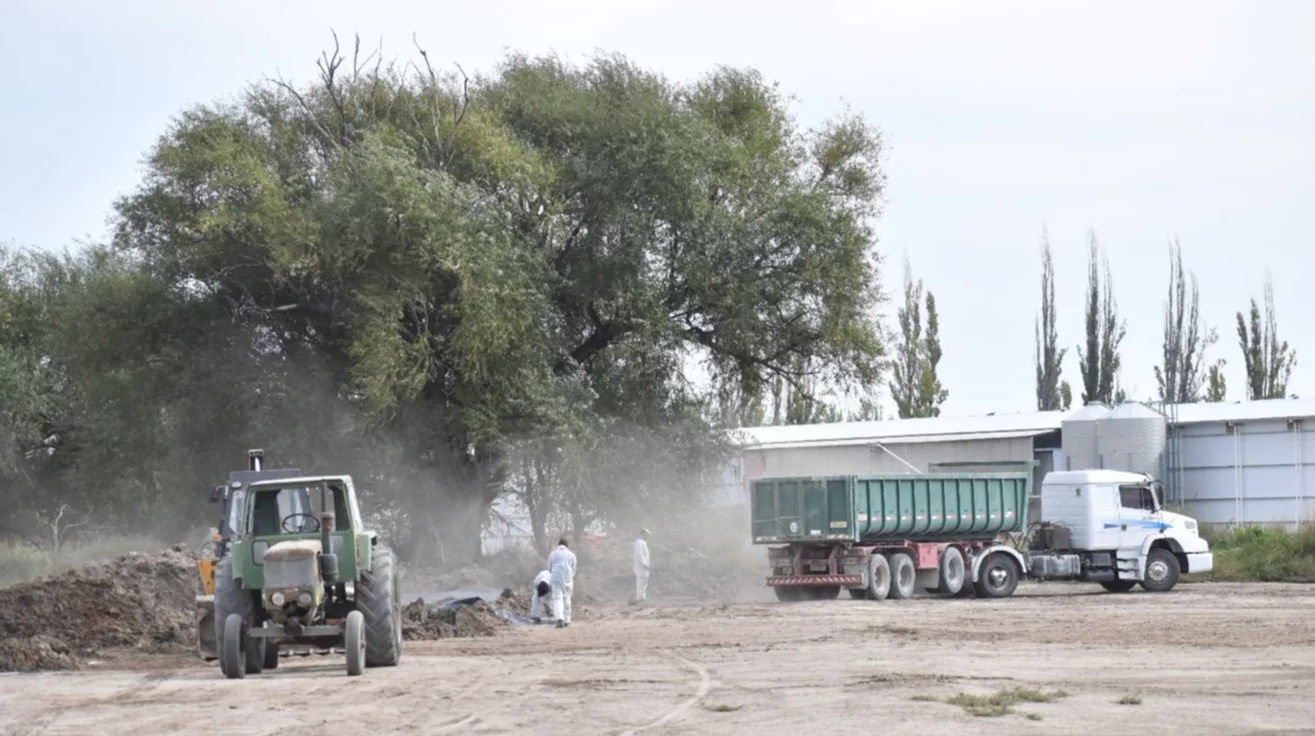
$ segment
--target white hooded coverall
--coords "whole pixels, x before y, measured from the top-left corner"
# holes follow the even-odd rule
[[[552,604],[552,609],[563,624],[569,624],[571,620],[571,597],[573,589],[573,581],[576,568],[576,555],[565,545],[560,545],[549,555],[549,570],[551,574]]]
[[[650,562],[648,546],[645,540],[642,536],[636,539],[634,547],[634,571],[636,582],[636,601],[645,601],[649,575],[649,566]]]
[[[548,570],[544,570],[537,575],[532,585],[533,593],[531,602],[530,615],[531,618],[541,618],[544,608],[548,608],[550,612],[553,610],[550,605],[545,605],[544,597],[539,594],[539,587],[541,583],[547,583],[551,586],[551,574]]]

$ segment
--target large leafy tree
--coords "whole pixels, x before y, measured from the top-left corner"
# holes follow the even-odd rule
[[[1058,346],[1057,315],[1055,303],[1053,257],[1047,231],[1043,229],[1042,240],[1041,311],[1035,326],[1036,399],[1038,411],[1068,410],[1071,403],[1071,389],[1068,383],[1061,379],[1063,363],[1067,350]]]
[[[391,457],[412,521],[436,546],[421,549],[461,560],[476,555],[481,522],[528,440],[545,449],[546,476],[591,488],[568,464],[570,447],[600,447],[590,436],[621,443],[657,432],[679,447],[694,426],[709,434],[701,392],[682,378],[688,361],[703,361],[716,385],[759,396],[773,380],[810,393],[816,385],[869,386],[876,382],[881,351],[873,311],[880,294],[872,228],[883,183],[878,133],[860,117],[846,116],[813,132],[796,129],[780,96],[753,72],[721,69],[692,85],[676,85],[619,57],[604,56],[581,68],[550,58],[508,57],[494,75],[474,79],[436,74],[422,54],[420,76],[332,51],[321,60],[318,84],[264,83],[235,103],[199,106],[185,112],[149,156],[143,185],[118,203],[117,247],[174,289],[219,312],[256,376],[264,381],[271,363],[315,371],[314,401],[288,399],[293,411],[317,404],[351,407],[370,422],[352,441],[373,444],[370,458]],[[284,413],[283,424],[298,433],[302,415]]]
[[[1118,384],[1118,378],[1121,367],[1121,344],[1126,334],[1126,321],[1121,318],[1114,295],[1111,271],[1094,232],[1089,233],[1088,259],[1088,283],[1085,298],[1085,348],[1079,345],[1078,352],[1083,381],[1082,402],[1119,403],[1127,397]]]

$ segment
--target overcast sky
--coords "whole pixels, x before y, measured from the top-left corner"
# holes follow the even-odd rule
[[[718,64],[755,67],[796,97],[800,123],[814,124],[848,104],[878,124],[888,136],[889,201],[879,229],[889,291],[899,288],[903,253],[937,297],[943,336],[942,380],[950,392],[945,414],[1028,411],[1034,407],[1033,326],[1039,299],[1038,244],[1045,223],[1055,249],[1061,343],[1080,342],[1086,232],[1093,227],[1109,254],[1118,300],[1129,322],[1122,381],[1136,399],[1154,396],[1170,238],[1178,238],[1201,283],[1203,315],[1222,337],[1210,356],[1228,360],[1229,400],[1245,398],[1233,315],[1262,290],[1266,265],[1272,267],[1281,334],[1299,350],[1291,391],[1315,396],[1315,298],[1310,289],[1315,222],[1315,1],[1085,3],[877,1],[526,2],[468,3],[349,1],[3,0],[0,11],[0,240],[54,249],[104,237],[111,202],[139,181],[141,157],[182,107],[234,94],[269,74],[308,80],[332,30],[384,43],[386,57],[411,58],[413,31],[435,60],[487,71],[507,49],[555,53],[583,62],[596,50],[617,51],[674,79],[693,79]],[[1074,349],[1063,374],[1081,392]]]

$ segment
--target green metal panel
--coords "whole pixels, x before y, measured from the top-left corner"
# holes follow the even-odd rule
[[[264,575],[263,564],[257,564],[253,558],[253,545],[259,541],[265,541],[271,545],[281,541],[304,539],[320,540],[320,533],[305,533],[272,537],[254,537],[235,542],[231,548],[234,564],[235,575],[240,578],[242,587],[249,590],[261,589],[264,585]],[[350,530],[333,531],[332,536],[342,539],[341,553],[339,557],[339,581],[353,581],[357,579],[358,571],[358,557],[361,557],[360,539],[369,539],[363,535],[358,535]],[[368,550],[363,561],[368,564]]]
[[[765,479],[753,482],[751,489],[751,516],[753,539],[755,543],[775,543],[816,540],[855,541],[857,530],[854,514],[852,479],[844,477],[832,478],[799,478]]]
[[[932,474],[763,479],[753,482],[751,497],[753,542],[761,544],[820,540],[876,542],[886,540],[935,541],[946,539],[990,539],[1002,534],[1025,530],[1032,484],[1031,461],[1015,464],[1021,470],[988,473],[950,472]]]

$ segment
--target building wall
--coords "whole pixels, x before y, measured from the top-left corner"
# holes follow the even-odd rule
[[[1185,425],[1179,428],[1179,462],[1182,500],[1192,515],[1204,524],[1279,524],[1292,528],[1303,522],[1315,520],[1315,418],[1291,425],[1287,419],[1238,423],[1236,435],[1222,422]]]

